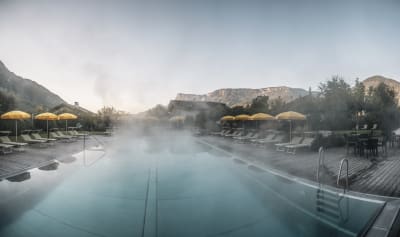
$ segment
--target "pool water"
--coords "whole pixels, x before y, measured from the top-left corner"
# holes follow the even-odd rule
[[[0,236],[128,236],[169,236],[173,237],[186,236],[360,236],[385,203],[364,199],[352,198],[304,184],[248,166],[224,153],[201,144],[189,138],[164,139],[148,137],[149,138],[124,139],[107,148],[106,155],[100,148],[75,155],[76,161],[65,163],[60,163],[56,169],[31,170],[29,178],[22,182],[12,182],[6,179],[0,182],[1,200]]]

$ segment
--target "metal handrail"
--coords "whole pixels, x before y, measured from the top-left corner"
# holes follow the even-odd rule
[[[320,169],[321,165],[325,164],[324,163],[325,153],[325,151],[322,145],[319,149],[319,157],[318,162],[317,173],[316,178],[318,183],[320,183]]]
[[[343,164],[346,163],[346,183],[345,190],[347,189],[349,185],[347,184],[349,184],[348,179],[348,174],[349,166],[348,159],[345,158],[341,160],[340,167],[338,172],[337,181],[337,187],[339,187],[340,183],[341,174],[342,172]]]

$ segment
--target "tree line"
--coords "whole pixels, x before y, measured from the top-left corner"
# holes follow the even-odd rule
[[[298,98],[290,102],[286,102],[279,98],[270,100],[268,96],[260,96],[254,99],[251,104],[244,106],[236,106],[230,109],[229,114],[231,115],[260,113],[261,112],[275,115],[281,112],[292,110],[307,115],[307,123],[310,130],[349,130],[354,129],[357,124],[361,125],[366,124],[370,127],[375,123],[383,133],[388,135],[395,129],[400,126],[400,112],[394,89],[381,82],[377,87],[365,88],[364,84],[357,79],[354,86],[352,88],[342,77],[334,76],[329,80],[319,84],[319,91],[316,95],[309,90],[309,95]]]

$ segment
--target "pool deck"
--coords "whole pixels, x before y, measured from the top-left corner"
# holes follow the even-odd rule
[[[346,154],[345,148],[330,148],[325,151],[325,156],[323,168],[321,170],[320,179],[321,183],[336,187],[336,182],[340,163],[343,158],[347,158],[349,162],[349,190],[376,195],[395,197],[400,197],[400,149],[389,148],[387,157],[376,157],[373,159],[368,159],[364,157],[358,157]],[[232,139],[212,136],[199,137],[200,141],[216,146],[249,163],[272,168],[299,177],[313,181],[317,181],[316,176],[318,165],[319,153],[307,150],[301,151],[294,155],[283,152],[276,151],[273,146],[269,147],[259,147],[252,144],[245,144],[236,142]],[[341,179],[342,184],[345,180]]]
[[[29,145],[22,151],[15,151],[10,154],[0,155],[0,179],[7,177],[9,177],[27,170],[43,166],[55,160],[61,161],[69,159],[72,155],[82,151],[84,146],[83,139],[76,140],[78,141],[68,143],[56,141],[53,145],[42,148],[35,145]],[[102,145],[107,142],[108,137],[98,136],[93,136],[85,140],[85,144],[86,148],[98,145]]]

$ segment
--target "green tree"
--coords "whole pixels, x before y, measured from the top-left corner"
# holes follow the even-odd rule
[[[384,83],[380,83],[377,87],[371,90],[371,95],[368,96],[366,106],[366,120],[370,123],[376,123],[379,127],[386,135],[390,135],[391,131],[399,127],[400,113],[397,101],[395,97],[395,91]]]
[[[333,76],[331,80],[320,84],[321,97],[321,119],[322,127],[332,130],[350,129],[352,126],[352,119],[354,116],[354,112],[352,109],[352,93],[350,85],[346,83],[344,79],[338,76]]]
[[[257,97],[253,99],[251,105],[250,105],[248,110],[250,114],[261,113],[269,113],[269,97],[267,96],[257,96]]]

